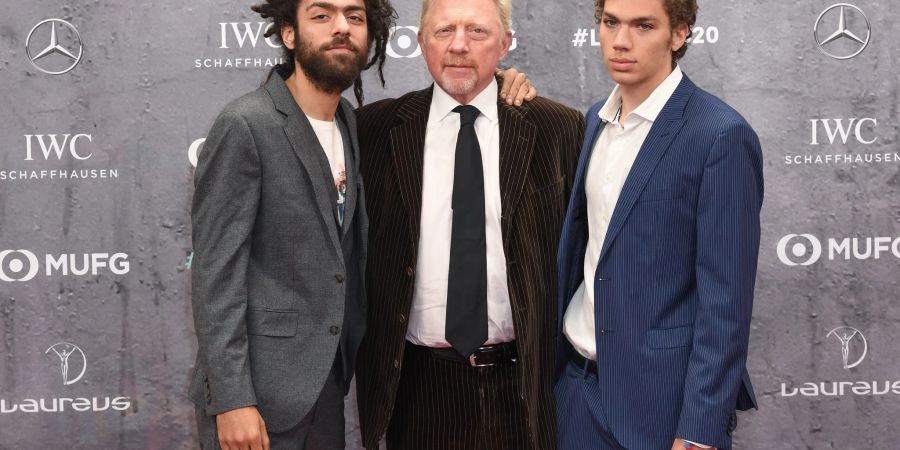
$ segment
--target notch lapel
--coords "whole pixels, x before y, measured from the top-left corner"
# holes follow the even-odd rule
[[[433,86],[427,89],[413,93],[397,111],[396,116],[398,120],[389,132],[394,166],[397,175],[396,179],[403,204],[407,211],[408,216],[409,234],[413,238],[412,247],[417,250],[420,232],[424,160],[424,148],[427,123],[433,90]]]
[[[331,178],[323,176],[319,154],[324,158],[324,152],[306,116],[297,104],[281,77],[275,72],[265,86],[277,109],[285,115],[283,129],[294,152],[305,170],[314,192],[317,205],[337,255],[342,255],[336,219],[336,194]]]
[[[627,177],[613,213],[600,256],[598,261],[602,261],[621,229],[643,190],[661,159],[665,155],[684,123],[683,114],[687,102],[696,87],[685,75],[681,83],[658,116],[645,140]]]
[[[499,171],[502,215],[501,224],[503,240],[506,245],[511,232],[512,219],[522,194],[536,143],[536,127],[526,119],[527,109],[518,110],[508,105],[503,101],[498,101],[499,139]]]

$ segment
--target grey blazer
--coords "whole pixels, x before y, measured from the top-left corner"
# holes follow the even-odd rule
[[[314,132],[279,74],[274,74],[263,87],[230,103],[214,122],[197,165],[192,210],[194,256],[192,272],[192,304],[199,349],[190,395],[195,404],[210,416],[248,405],[256,405],[271,432],[282,432],[296,425],[312,408],[335,360],[346,391],[353,373],[357,350],[365,330],[364,265],[366,258],[367,220],[358,165],[359,159],[355,119],[350,104],[343,98],[337,113],[344,141],[348,185],[343,226],[338,223],[337,194],[328,162]]]

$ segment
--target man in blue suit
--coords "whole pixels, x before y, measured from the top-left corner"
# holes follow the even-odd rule
[[[555,389],[560,449],[605,449],[654,450],[693,448],[730,449],[736,411],[756,406],[746,366],[747,352],[760,233],[759,216],[763,194],[762,157],[758,138],[746,121],[725,103],[695,86],[675,63],[686,51],[685,45],[696,17],[696,0],[595,0],[604,60],[617,86],[607,100],[594,105],[587,114],[587,130],[559,248],[558,356]]]

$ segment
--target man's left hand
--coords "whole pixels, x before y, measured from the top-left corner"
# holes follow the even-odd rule
[[[500,97],[511,105],[521,106],[524,101],[531,101],[536,97],[537,91],[525,74],[520,72],[514,68],[504,70],[497,68],[494,74],[502,78],[500,89]]]
[[[681,439],[676,439],[674,443],[673,442],[672,450],[684,450],[685,448],[685,441]],[[706,450],[701,447],[699,447],[695,445],[694,444],[691,448],[697,450]],[[711,448],[711,450],[716,450],[715,448]]]

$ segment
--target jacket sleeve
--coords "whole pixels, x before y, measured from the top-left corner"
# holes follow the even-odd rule
[[[757,136],[746,122],[736,121],[728,124],[718,135],[705,163],[698,194],[696,279],[699,301],[698,311],[694,324],[693,344],[685,381],[683,405],[677,431],[677,437],[719,448],[731,448],[728,426],[742,382],[745,369],[760,237],[760,213],[763,195],[762,154]]]
[[[214,123],[200,156],[194,178],[195,189],[192,206],[192,222],[194,254],[192,273],[192,302],[195,327],[198,339],[201,369],[206,374],[207,394],[207,414],[214,415],[241,407],[257,404],[251,379],[245,318],[247,305],[247,274],[252,232],[260,198],[260,162],[249,126],[242,116],[233,112],[224,112]]]

